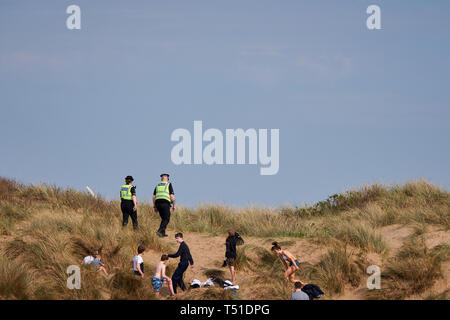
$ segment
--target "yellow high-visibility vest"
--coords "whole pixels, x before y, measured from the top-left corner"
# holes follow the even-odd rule
[[[121,199],[128,200],[132,200],[132,197],[131,188],[134,186],[125,184],[126,185],[122,185],[120,195],[121,195]]]
[[[170,182],[159,182],[156,187],[156,191],[155,200],[162,199],[172,202],[170,197],[169,188]]]

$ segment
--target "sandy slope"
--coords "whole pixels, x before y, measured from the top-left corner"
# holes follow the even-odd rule
[[[225,236],[215,236],[197,233],[185,233],[185,241],[189,245],[195,264],[194,269],[189,268],[185,274],[185,282],[188,287],[192,279],[206,280],[205,271],[211,269],[223,270],[225,279],[230,277],[228,268],[221,268],[224,259],[225,249]],[[373,253],[367,253],[365,257],[367,265],[374,264],[380,266],[382,270],[384,262],[399,251],[404,241],[415,231],[410,227],[399,225],[392,225],[377,229],[389,247],[389,252],[384,255]],[[302,263],[317,264],[328,249],[327,244],[313,239],[285,238],[280,238],[276,241],[287,243],[284,247],[296,256]],[[432,295],[437,295],[450,289],[450,260],[442,264],[443,278],[436,281],[432,287],[420,295],[408,297],[410,299],[422,299]],[[424,235],[425,243],[429,249],[440,244],[450,244],[450,231],[437,227],[429,227]],[[245,299],[255,298],[255,288],[252,284],[255,274],[249,271],[237,270],[237,282],[240,286],[239,295]],[[362,281],[362,285],[357,288],[347,286],[341,295],[326,298],[339,299],[366,299],[367,289],[364,285],[365,281]],[[146,277],[150,282],[156,264],[162,253],[149,249],[143,256],[146,267]],[[250,237],[245,237],[245,242],[251,249],[260,248],[270,249],[273,239]],[[176,252],[178,245],[174,239],[174,230],[168,230],[169,237],[162,240],[172,246],[172,253]],[[12,235],[0,235],[0,249],[5,247],[6,243],[14,238]],[[173,272],[178,262],[178,259],[170,259],[167,268]],[[257,258],[253,250],[248,250],[247,255],[251,258]],[[162,298],[168,296],[168,291],[166,287],[162,291]],[[18,231],[28,222],[25,221],[18,225]],[[184,298],[182,291],[177,298]],[[280,265],[280,275],[284,271]]]
[[[195,233],[190,233],[185,235],[185,241],[189,245],[194,261],[194,269],[189,268],[185,274],[185,282],[187,286],[193,279],[197,279],[201,281],[206,281],[208,277],[204,274],[206,270],[214,269],[222,270],[224,273],[224,278],[229,280],[230,276],[229,269],[221,267],[225,257],[225,236],[221,237]],[[283,241],[290,240],[294,244],[286,246],[286,249],[293,253],[300,261],[314,264],[318,262],[322,254],[326,253],[327,249],[318,246],[305,239],[286,239],[281,238],[276,240]],[[254,274],[237,270],[237,283],[241,288],[240,293],[245,297],[251,297],[252,292],[256,288],[248,288]],[[146,273],[151,277],[156,264],[159,260],[162,253],[149,250],[143,256],[148,271]],[[263,239],[251,237],[245,237],[245,244],[252,247],[258,247],[270,249],[271,243],[267,239]],[[173,244],[173,254],[178,246],[174,239],[174,232],[168,232],[169,236],[163,240]],[[171,270],[175,269],[179,259],[170,259],[168,266]],[[246,253],[251,258],[255,256],[253,249]],[[280,266],[280,273],[284,272]]]
[[[207,269],[219,269],[224,271],[225,278],[230,278],[228,268],[220,268],[224,259],[225,245],[225,236],[221,237],[195,233],[186,233],[185,240],[190,248],[195,264],[194,270],[189,268],[185,275],[185,282],[187,286],[194,278],[204,282],[207,278],[204,273]],[[383,256],[375,253],[366,254],[367,263],[379,265],[382,270],[384,261],[396,253],[402,245],[404,240],[413,232],[412,228],[399,225],[392,225],[378,230],[382,235],[390,249],[388,254]],[[291,252],[303,263],[316,264],[327,251],[327,247],[311,239],[303,239],[285,238],[276,240],[289,242],[285,248]],[[421,299],[433,294],[439,294],[449,289],[450,269],[450,262],[443,264],[442,270],[444,275],[443,279],[437,281],[433,287],[419,296],[412,296],[411,299]],[[450,243],[450,231],[440,230],[436,228],[425,233],[426,244],[430,248],[443,243]],[[241,286],[240,295],[245,298],[252,298],[254,289],[250,287],[254,274],[248,271],[244,272],[237,270],[237,284]],[[365,281],[362,281],[362,285],[357,288],[348,286],[341,295],[327,298],[340,299],[365,299],[368,291],[364,285]],[[150,250],[143,255],[147,270],[146,274],[150,279],[161,254]],[[270,249],[271,245],[271,239],[245,237],[245,245]],[[172,244],[174,253],[178,246],[173,237],[175,232],[170,231],[164,241]],[[176,267],[179,259],[170,259],[168,266],[173,271]],[[162,296],[166,296],[168,291],[163,289]],[[280,273],[284,272],[280,264]],[[252,257],[252,250],[247,254]]]

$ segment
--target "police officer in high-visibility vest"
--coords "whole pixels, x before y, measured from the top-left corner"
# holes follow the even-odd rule
[[[122,224],[124,228],[128,223],[129,216],[131,217],[134,230],[138,229],[137,210],[136,187],[131,184],[134,180],[132,176],[127,176],[125,179],[125,184],[121,188],[120,192],[121,202],[121,210],[123,214],[123,220]]]
[[[153,197],[153,206],[155,212],[159,212],[161,219],[161,223],[159,228],[156,234],[161,237],[167,237],[166,228],[170,220],[170,209],[172,205],[172,210],[175,210],[175,200],[173,187],[169,180],[169,174],[164,173],[160,175],[161,179],[161,182],[157,184],[154,190]]]

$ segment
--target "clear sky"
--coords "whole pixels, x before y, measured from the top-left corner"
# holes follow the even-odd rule
[[[247,0],[241,1],[102,1],[98,0],[44,1],[0,0],[0,174],[27,183],[43,182],[85,190],[86,185],[107,198],[117,198],[124,176],[134,175],[139,199],[149,200],[162,171],[170,172],[178,203],[190,206],[213,202],[240,205],[256,204],[273,206],[316,202],[331,194],[374,182],[392,184],[423,177],[446,188],[450,187],[450,59],[450,1],[378,1],[374,0],[284,1]],[[179,127],[193,132],[193,120],[202,120],[205,129],[276,128],[280,130],[280,167],[277,175],[261,176],[257,165],[173,165],[170,156],[172,146],[171,133]],[[380,4],[382,30],[368,30],[366,8],[371,4]],[[66,9],[71,3],[81,7],[81,30],[68,30]]]

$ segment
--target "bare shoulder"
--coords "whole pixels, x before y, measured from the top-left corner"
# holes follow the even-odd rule
[[[294,257],[294,255],[290,252],[286,250],[284,250],[284,254],[289,257]]]

